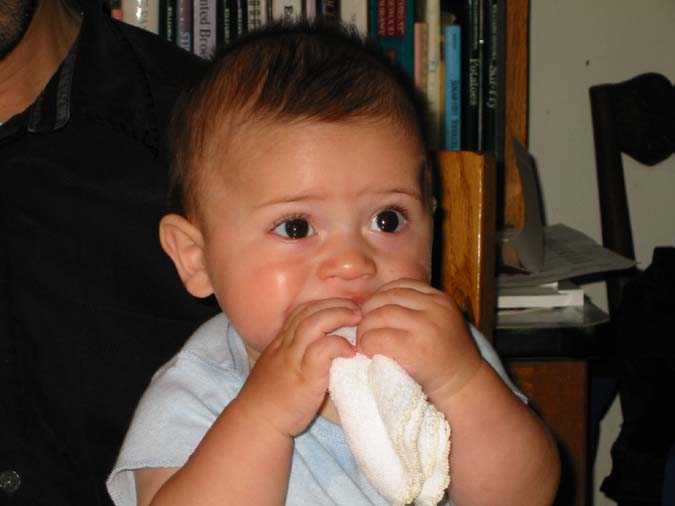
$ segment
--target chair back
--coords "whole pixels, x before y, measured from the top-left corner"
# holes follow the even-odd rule
[[[602,232],[604,246],[628,258],[635,259],[632,231],[621,154],[625,153],[644,165],[651,166],[669,157],[675,151],[675,89],[669,80],[661,74],[646,73],[620,83],[595,85],[589,89],[592,115]],[[607,278],[608,303],[610,315],[615,315],[624,285],[636,271],[619,272]]]

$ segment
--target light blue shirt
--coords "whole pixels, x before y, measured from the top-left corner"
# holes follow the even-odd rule
[[[182,467],[221,412],[237,395],[249,373],[248,360],[243,341],[222,313],[203,324],[187,342],[179,353],[156,373],[137,408],[113,470],[106,482],[109,494],[117,506],[136,505],[134,470],[142,468],[171,467]],[[387,502],[370,484],[358,467],[347,444],[341,428],[321,417],[317,417],[307,430],[295,439],[286,505],[293,506],[347,505],[352,506],[369,505],[388,506]],[[509,381],[495,352],[485,338],[472,328],[472,333],[482,354],[520,398],[524,398]],[[266,478],[261,476],[261,485]]]

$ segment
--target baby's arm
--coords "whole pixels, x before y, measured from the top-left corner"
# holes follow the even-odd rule
[[[343,299],[328,299],[302,305],[295,310],[276,339],[270,343],[258,359],[240,393],[221,413],[185,465],[181,469],[157,468],[135,472],[138,504],[166,505],[253,504],[258,505],[284,505],[289,476],[294,436],[303,431],[315,417],[325,397],[330,365],[334,358],[353,356],[354,348],[342,338],[324,334],[344,325],[354,325],[360,318],[360,312],[353,302]]]
[[[398,280],[384,286],[362,306],[363,318],[359,324],[358,341],[360,349],[368,355],[379,353],[397,360],[422,387],[433,404],[445,414],[452,428],[452,449],[450,455],[451,483],[448,494],[459,505],[550,505],[555,494],[559,475],[559,462],[555,444],[543,423],[511,392],[489,364],[483,360],[457,307],[447,295],[421,282],[410,280]]]

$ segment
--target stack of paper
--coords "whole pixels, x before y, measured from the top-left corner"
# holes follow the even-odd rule
[[[546,308],[576,306],[582,306],[584,302],[584,293],[582,288],[568,280],[564,280],[559,282],[554,282],[528,286],[502,287],[498,288],[497,297],[497,309],[536,308]]]

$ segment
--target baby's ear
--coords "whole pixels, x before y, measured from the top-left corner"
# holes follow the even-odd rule
[[[185,218],[176,214],[170,214],[163,217],[160,222],[159,229],[160,242],[165,252],[170,256],[187,291],[195,297],[206,297],[214,293],[205,263],[203,236],[198,228]]]

